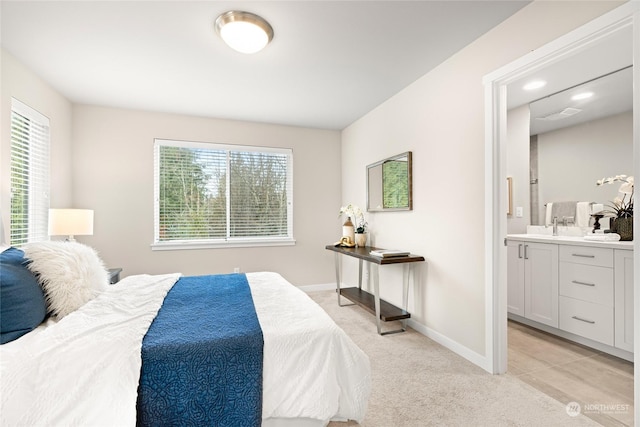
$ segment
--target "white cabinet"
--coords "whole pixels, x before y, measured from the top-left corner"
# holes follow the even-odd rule
[[[558,328],[558,245],[530,242],[508,241],[508,309],[511,313],[520,315],[528,319],[554,327]]]
[[[614,346],[614,280],[613,249],[575,246],[571,245],[560,245],[559,264],[560,283],[559,328],[566,331],[610,346]]]
[[[525,287],[525,317],[532,320],[554,327],[558,327],[558,246],[553,244],[533,243],[526,243],[524,247],[525,271],[524,283]]]
[[[529,238],[524,235],[511,235],[507,240],[507,300],[508,312],[513,319],[631,361],[634,349],[634,276],[632,247],[622,242],[599,244],[592,242],[579,243],[574,240],[555,237],[547,243],[541,238]]]
[[[633,278],[634,273],[633,266],[633,251],[627,250],[614,250],[615,280],[615,335],[614,342],[616,347],[633,353],[634,315],[633,289],[634,285]]]
[[[524,305],[524,260],[523,256],[524,242],[508,240],[507,245],[507,308],[508,312],[524,317],[525,316]]]
[[[563,296],[560,296],[559,307],[560,314],[559,325],[559,329],[598,342],[611,346],[613,346],[613,335],[614,323],[613,308],[582,300]]]

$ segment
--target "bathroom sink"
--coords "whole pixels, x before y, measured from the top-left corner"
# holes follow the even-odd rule
[[[548,225],[548,227],[537,225],[528,225],[527,228],[527,234],[534,235],[553,237],[582,237],[586,235],[590,230],[575,226],[557,226],[557,236],[553,236],[553,227]]]
[[[558,236],[538,234],[522,234],[520,235],[514,235],[516,236],[533,239],[536,239],[546,241],[557,241],[555,240],[564,241],[583,241],[585,236],[564,236],[558,235]]]

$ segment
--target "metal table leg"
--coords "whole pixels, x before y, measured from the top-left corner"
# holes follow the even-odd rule
[[[381,328],[381,318],[380,307],[379,284],[379,268],[377,264],[372,266],[373,274],[374,295],[375,311],[376,324],[377,328],[378,334],[383,335]]]
[[[413,271],[413,265],[409,264],[403,264],[403,294],[402,309],[406,312],[407,310],[408,302],[409,284],[410,276]],[[407,319],[402,319],[402,331],[406,331]],[[415,272],[414,274],[414,282],[415,280]]]
[[[379,335],[385,335],[398,333],[406,331],[407,319],[401,319],[401,328],[396,330],[382,331],[380,313],[379,281],[378,265],[373,265],[374,295],[376,315],[376,324]],[[403,294],[402,309],[407,312],[409,283],[410,273],[412,269],[412,265],[405,264],[403,267]]]
[[[354,305],[354,303],[347,304],[343,304],[341,301],[341,293],[340,289],[341,283],[341,260],[340,256],[336,251],[335,256],[335,263],[336,285],[336,289],[338,301],[339,306],[344,307],[342,306],[347,306]]]

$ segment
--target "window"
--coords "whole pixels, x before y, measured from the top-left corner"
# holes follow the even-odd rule
[[[10,245],[19,246],[31,242],[48,240],[49,178],[49,119],[16,99],[12,99],[11,120],[11,207],[10,230]]]
[[[156,139],[154,144],[155,222],[154,249],[167,249],[230,246],[293,245],[292,150],[285,149],[164,140]]]

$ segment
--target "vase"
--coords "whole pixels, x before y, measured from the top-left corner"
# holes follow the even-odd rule
[[[615,218],[612,222],[612,231],[620,235],[620,241],[633,241],[633,217],[625,217],[623,218]]]
[[[342,227],[342,237],[349,237],[351,242],[355,242],[355,230],[352,222],[351,221],[350,217],[348,217]]]
[[[364,247],[366,246],[367,238],[367,234],[365,233],[356,233],[355,236],[355,242],[357,247]]]

